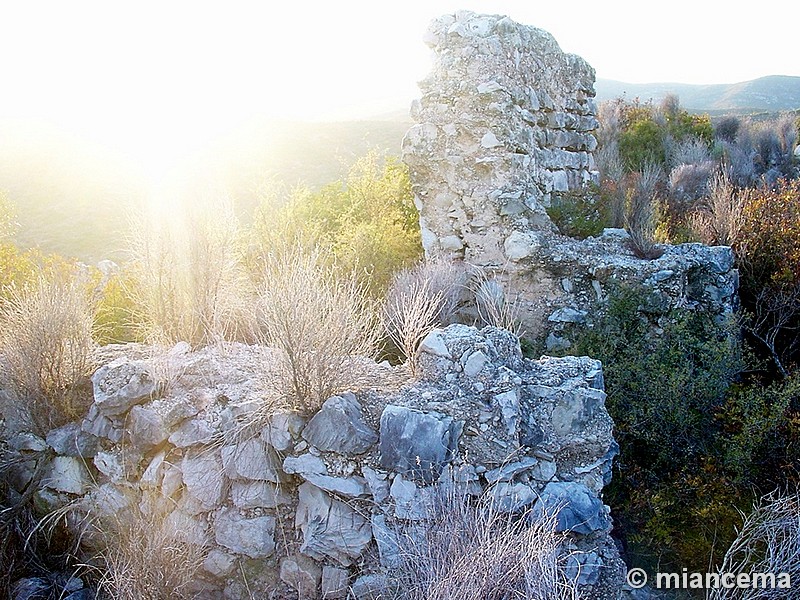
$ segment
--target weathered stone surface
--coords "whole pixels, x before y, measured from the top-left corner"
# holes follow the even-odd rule
[[[277,451],[282,452],[291,449],[294,439],[299,435],[303,428],[304,424],[304,420],[295,412],[280,411],[273,414],[270,417],[268,425],[263,431],[261,436],[263,440],[269,444]]]
[[[80,423],[70,423],[59,428],[52,430],[47,433],[46,440],[47,444],[58,454],[64,456],[91,458],[95,455],[99,447],[99,439],[93,435],[82,430]]]
[[[362,472],[367,482],[369,490],[373,497],[374,502],[381,504],[389,497],[390,487],[386,473],[381,473],[367,466],[362,466]]]
[[[349,393],[327,399],[321,409],[309,422],[302,433],[302,437],[310,444],[322,451],[335,452],[339,454],[363,454],[377,442],[377,436],[373,429],[364,422],[360,406],[354,395]]]
[[[290,497],[278,486],[270,482],[262,481],[233,481],[231,485],[231,500],[234,506],[241,509],[266,508],[275,508],[281,505],[285,505],[290,503]]]
[[[297,509],[295,525],[303,533],[303,543],[300,548],[301,553],[321,561],[326,557],[344,566],[348,566],[361,555],[372,538],[370,523],[365,517],[343,502],[333,498],[324,491],[307,482],[299,486],[299,501]]]
[[[452,418],[438,413],[425,413],[400,406],[387,405],[382,414],[380,424],[380,455],[381,467],[430,483],[438,479],[444,466],[452,459],[457,451],[460,428]]]
[[[199,419],[191,419],[183,422],[178,429],[169,435],[168,439],[170,443],[179,448],[183,448],[198,445],[209,444],[213,439],[215,431],[205,420]]]
[[[209,542],[208,529],[208,524],[203,518],[188,514],[180,509],[175,509],[165,518],[164,525],[167,533],[173,538],[182,542],[199,546],[204,546]]]
[[[203,566],[206,571],[215,577],[221,578],[230,575],[233,571],[236,564],[236,560],[234,556],[228,553],[213,548],[207,555],[203,562]]]
[[[403,559],[398,534],[394,529],[387,527],[386,518],[383,514],[373,514],[371,523],[374,536],[377,544],[381,565],[387,569],[395,569],[401,566]]]
[[[607,508],[603,505],[602,501],[583,484],[572,482],[551,482],[545,487],[534,507],[532,514],[536,515],[546,511],[550,513],[558,511],[558,531],[568,531],[581,534],[587,534],[597,531],[610,530],[611,523]]]
[[[335,567],[328,566],[324,566],[322,570],[322,576],[321,583],[322,585],[321,592],[323,600],[339,600],[347,598],[349,586],[349,575],[347,570]]]
[[[300,555],[285,557],[280,564],[280,579],[297,591],[299,600],[310,600],[315,599],[319,596],[317,592],[321,582],[322,576],[322,569],[310,558]]]
[[[163,418],[162,414],[150,407],[146,407],[138,405],[131,408],[128,414],[129,433],[131,442],[134,446],[141,448],[145,448],[159,445],[169,437],[170,433],[168,427]]]
[[[242,516],[237,509],[224,509],[216,517],[214,523],[216,543],[235,553],[245,555],[251,558],[262,558],[270,556],[275,552],[275,546],[274,536],[275,530],[275,518],[271,516],[248,518]]]
[[[80,458],[65,456],[56,456],[51,460],[50,465],[42,482],[43,486],[56,491],[78,495],[84,493],[87,489],[91,481],[83,462]]]
[[[99,368],[92,377],[94,397],[94,402],[101,414],[105,416],[119,415],[128,411],[131,407],[148,399],[156,391],[156,382],[155,377],[146,363],[131,360],[122,357]]]
[[[207,511],[216,508],[220,503],[223,497],[225,484],[223,474],[223,465],[218,452],[206,452],[187,456],[182,459],[180,467],[184,484],[189,495],[198,502],[200,507]]]
[[[270,481],[274,483],[280,483],[285,480],[285,476],[280,467],[280,460],[271,448],[260,438],[252,438],[236,445],[222,447],[222,459],[225,469],[225,473],[232,479],[244,479]]]
[[[390,586],[387,576],[383,574],[375,573],[360,576],[352,585],[351,592],[356,600],[381,600],[388,597]]]
[[[494,504],[501,512],[517,512],[533,504],[537,499],[538,495],[535,489],[528,484],[518,483],[499,482],[491,488],[491,492]]]
[[[125,468],[122,456],[120,452],[107,452],[101,451],[96,454],[93,459],[93,463],[99,472],[107,477],[113,482],[121,482],[125,480]]]

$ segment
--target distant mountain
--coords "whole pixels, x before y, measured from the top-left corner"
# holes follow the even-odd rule
[[[598,102],[623,96],[629,99],[637,97],[642,100],[660,101],[668,94],[678,94],[682,106],[687,109],[712,112],[725,111],[741,112],[754,111],[779,111],[800,109],[800,77],[775,75],[733,84],[698,85],[674,83],[658,83],[634,84],[604,79],[598,79],[595,86]]]

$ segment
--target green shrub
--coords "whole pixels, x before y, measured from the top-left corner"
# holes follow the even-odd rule
[[[554,194],[547,212],[562,234],[581,239],[599,234],[610,222],[609,212],[610,208],[606,206],[606,196],[602,195],[596,186],[589,189],[577,192]]]
[[[375,153],[370,153],[354,164],[345,180],[332,183],[315,192],[300,188],[293,191],[288,201],[282,202],[280,198],[266,198],[256,212],[249,261],[256,280],[260,275],[262,258],[286,242],[300,241],[307,249],[316,246],[330,251],[331,264],[345,273],[357,273],[362,283],[366,284],[375,296],[385,292],[395,272],[418,263],[422,255],[422,251],[417,212],[413,200],[407,168],[395,159],[389,158],[383,160]]]
[[[588,355],[603,361],[608,410],[614,420],[621,453],[608,495],[622,532],[627,535],[635,562],[647,562],[646,557],[658,557],[682,566],[706,566],[715,536],[731,529],[736,512],[729,496],[720,496],[716,481],[721,479],[717,446],[721,428],[718,417],[733,377],[740,369],[739,351],[731,328],[718,326],[709,315],[686,310],[674,310],[660,318],[658,324],[651,322],[642,309],[650,304],[646,293],[640,289],[621,287],[612,292],[603,315],[577,339],[571,351],[578,355]]]

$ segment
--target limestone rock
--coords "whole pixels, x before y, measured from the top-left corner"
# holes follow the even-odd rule
[[[322,577],[322,569],[313,560],[301,555],[296,556],[290,556],[283,559],[280,564],[280,579],[289,585],[297,591],[299,600],[312,600],[318,597],[317,591],[320,585]]]
[[[344,566],[348,566],[362,554],[373,537],[369,521],[362,515],[347,504],[333,498],[324,491],[307,482],[299,486],[299,501],[297,509],[295,525],[303,533],[303,543],[300,548],[301,553],[320,561],[326,557]]]
[[[425,413],[400,406],[387,405],[383,412],[380,421],[380,462],[382,468],[403,474],[427,483],[437,480],[446,464],[452,460],[457,451],[460,428],[453,418],[437,413]]]
[[[215,577],[221,578],[230,575],[235,568],[236,560],[234,556],[230,554],[217,549],[213,549],[209,551],[202,565],[206,571]]]
[[[212,441],[215,431],[204,419],[191,419],[183,422],[178,429],[169,435],[168,439],[170,443],[179,448],[208,444]]]
[[[170,435],[167,424],[160,413],[151,407],[137,406],[132,407],[128,415],[130,440],[133,445],[140,448],[146,448],[156,446],[165,441]]]
[[[290,503],[290,497],[278,486],[270,482],[262,481],[233,481],[231,485],[231,500],[234,506],[240,509],[269,508],[275,508],[281,505],[285,505]]]
[[[225,469],[225,473],[232,479],[243,479],[268,481],[279,484],[285,480],[285,476],[280,467],[280,460],[271,448],[260,438],[252,438],[236,445],[224,446],[222,450],[222,459]]]
[[[268,426],[263,431],[261,435],[262,439],[273,447],[276,451],[283,452],[289,450],[293,446],[293,441],[300,433],[304,425],[304,420],[296,412],[280,411],[270,415]]]
[[[181,462],[180,469],[182,473],[183,482],[189,495],[198,502],[202,510],[212,510],[219,505],[223,497],[225,484],[223,474],[223,465],[218,452],[211,453],[210,452],[186,455]]]
[[[603,505],[602,501],[583,484],[572,482],[553,482],[546,485],[532,511],[533,515],[541,514],[545,511],[550,512],[558,511],[558,531],[568,531],[584,535],[594,532],[610,529],[611,525],[607,507]]]
[[[344,454],[363,454],[377,442],[377,436],[373,429],[368,426],[363,419],[360,405],[354,395],[349,393],[327,399],[319,411],[310,421],[301,434],[303,439],[320,450]]]
[[[156,380],[150,369],[145,363],[122,357],[99,368],[92,377],[94,401],[101,415],[108,416],[120,415],[128,411],[131,407],[148,399],[156,391]]]
[[[46,440],[47,444],[58,454],[63,456],[91,458],[95,455],[99,448],[99,439],[93,435],[82,430],[80,423],[70,423],[59,428],[51,430],[47,433]]]
[[[252,558],[262,558],[271,556],[275,549],[274,535],[276,522],[274,517],[270,516],[247,518],[243,516],[235,509],[224,509],[216,517],[214,522],[215,530],[215,538],[217,543],[237,554],[242,554]]]
[[[322,570],[322,576],[321,581],[322,587],[321,591],[323,600],[344,600],[347,596],[349,585],[349,575],[348,570],[330,566],[324,566]]]
[[[62,456],[57,456],[52,459],[42,483],[44,487],[60,492],[78,495],[84,493],[89,485],[91,480],[82,460],[76,457]]]

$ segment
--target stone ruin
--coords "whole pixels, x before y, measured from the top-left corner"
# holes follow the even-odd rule
[[[163,357],[135,345],[103,348],[100,368],[92,375],[93,402],[86,417],[41,436],[21,432],[7,440],[7,450],[18,459],[7,483],[21,495],[35,490],[35,504],[47,510],[67,507],[76,528],[90,514],[108,524],[135,514],[162,524],[172,535],[203,550],[203,567],[195,585],[202,598],[380,598],[392,589],[391,571],[402,558],[400,534],[426,522],[439,488],[469,495],[488,494],[503,511],[560,509],[557,528],[567,536],[567,575],[580,585],[581,598],[620,598],[624,567],[610,533],[613,522],[601,496],[618,449],[606,409],[601,364],[589,357],[523,359],[517,338],[504,330],[453,325],[428,334],[419,350],[419,377],[391,387],[399,368],[371,364],[373,386],[332,396],[311,416],[284,409],[255,420],[270,396],[263,366],[275,361],[271,349],[234,343],[194,350],[181,343]],[[568,346],[571,328],[591,318],[588,310],[617,282],[631,282],[649,289],[652,315],[681,305],[724,316],[735,302],[736,274],[730,249],[690,245],[667,247],[659,260],[641,261],[625,248],[623,231],[579,241],[559,235],[545,210],[556,194],[584,193],[597,178],[591,153],[595,148],[594,72],[582,59],[562,53],[550,34],[500,17],[462,12],[435,20],[425,38],[436,52],[436,64],[413,111],[417,122],[404,141],[404,159],[410,167],[427,255],[443,254],[493,271],[511,299],[517,301],[529,332],[556,349]],[[88,598],[77,582],[69,600]],[[26,579],[18,590],[39,585]]]
[[[20,458],[8,481],[20,494],[33,486],[36,504],[49,510],[67,508],[73,527],[98,519],[113,532],[135,514],[179,540],[203,548],[203,566],[195,584],[199,597],[211,599],[277,598],[378,599],[392,589],[391,570],[402,558],[401,534],[426,521],[442,488],[464,496],[489,494],[501,512],[557,510],[559,530],[567,534],[566,575],[579,584],[584,598],[617,598],[624,567],[610,534],[613,522],[600,496],[618,450],[605,404],[601,363],[585,357],[523,359],[517,337],[503,329],[452,325],[427,335],[419,351],[419,377],[394,388],[386,386],[403,368],[372,364],[373,387],[329,398],[315,414],[305,415],[286,409],[273,412],[265,419],[253,418],[264,405],[270,382],[263,369],[275,359],[269,348],[236,344],[192,350],[183,342],[162,356],[135,345],[102,348],[103,365],[92,375],[93,402],[85,418],[50,431],[44,438],[22,432],[9,440],[9,450]],[[90,530],[81,534],[90,547],[94,540]]]
[[[562,52],[552,36],[541,29],[520,25],[506,17],[481,15],[464,11],[434,20],[424,39],[435,52],[433,71],[420,84],[423,96],[411,106],[415,124],[403,140],[403,158],[410,170],[426,256],[444,256],[483,268],[501,283],[508,301],[516,305],[528,337],[543,342],[548,351],[567,348],[571,331],[604,301],[613,285],[627,283],[644,287],[649,295],[648,311],[655,319],[675,307],[695,308],[722,316],[734,308],[738,281],[730,248],[688,244],[664,247],[664,254],[656,260],[638,260],[625,244],[627,234],[621,230],[607,230],[599,237],[579,241],[559,234],[546,209],[559,197],[591,194],[591,185],[599,181],[592,153],[598,144],[593,132],[597,127],[593,69],[580,57]]]

